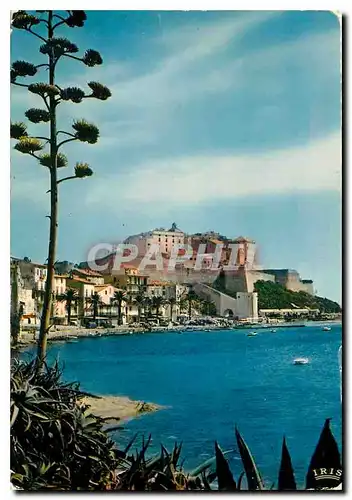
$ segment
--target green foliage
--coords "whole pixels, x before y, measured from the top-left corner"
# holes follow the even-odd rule
[[[25,112],[25,116],[33,123],[48,122],[50,121],[50,114],[48,111],[41,109],[35,108],[31,108]]]
[[[31,63],[29,63],[25,61],[22,61],[18,60],[20,61],[15,61],[12,65],[12,70],[16,76],[23,76],[21,77],[29,76],[33,76],[37,73],[37,69],[36,66]]]
[[[92,67],[96,65],[101,65],[103,62],[101,55],[97,51],[90,49],[88,49],[85,53],[83,58],[82,60],[87,66]]]
[[[16,123],[11,123],[10,128],[10,137],[13,139],[19,139],[22,137],[27,137],[28,135],[26,131],[27,127],[23,122],[14,122]]]
[[[113,472],[117,465],[117,451],[114,444],[103,429],[103,419],[91,415],[88,408],[82,401],[84,393],[80,392],[78,384],[66,384],[61,381],[61,373],[57,365],[40,374],[36,372],[34,363],[14,362],[11,371],[11,478],[13,485],[27,491],[40,490],[103,490],[113,481]]]
[[[24,154],[32,154],[43,149],[43,145],[41,141],[37,139],[29,137],[21,137],[19,141],[14,147],[16,150]]]
[[[87,142],[94,145],[97,141],[99,136],[99,129],[93,124],[86,121],[82,119],[74,122],[72,126],[75,131],[76,129],[75,137],[82,142]]]
[[[47,54],[49,55],[53,53],[54,57],[58,57],[64,54],[78,53],[78,46],[71,42],[66,38],[60,37],[56,37],[58,38],[53,38],[49,40],[44,44],[39,49],[42,54]]]
[[[77,87],[69,87],[61,90],[61,98],[66,101],[70,100],[75,103],[80,103],[84,97],[85,96],[84,91]]]
[[[88,85],[91,89],[92,93],[91,97],[94,97],[101,100],[107,100],[110,96],[111,98],[111,93],[109,89],[105,86],[97,82],[89,82]]]
[[[293,308],[292,304],[301,308],[319,309],[321,312],[332,313],[342,312],[339,304],[326,298],[311,295],[303,291],[297,292],[288,290],[279,284],[268,281],[257,281],[254,286],[256,292],[258,292],[258,305],[259,309],[276,309]]]
[[[93,171],[89,166],[87,163],[76,163],[75,170],[75,176],[78,178],[83,178],[88,177],[93,175]]]
[[[52,163],[51,160],[51,155],[47,153],[40,155],[40,160],[39,160],[41,165],[50,168]],[[59,168],[66,167],[68,162],[66,156],[62,153],[58,153],[56,159],[57,164],[57,168]]]

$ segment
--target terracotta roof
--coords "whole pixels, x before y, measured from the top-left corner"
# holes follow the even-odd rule
[[[74,275],[75,273],[82,274],[89,276],[98,277],[103,277],[102,274],[94,270],[90,269],[83,269],[75,268],[71,270]]]
[[[68,279],[71,283],[73,282],[77,282],[87,284],[94,286],[95,285],[91,282],[82,278],[76,277],[72,278],[68,278]]]
[[[172,282],[156,280],[150,280],[148,284],[148,286],[171,286],[175,284]]]

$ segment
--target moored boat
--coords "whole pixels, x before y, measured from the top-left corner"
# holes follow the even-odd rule
[[[293,362],[293,364],[298,365],[304,365],[309,363],[309,362],[308,358],[295,358]]]

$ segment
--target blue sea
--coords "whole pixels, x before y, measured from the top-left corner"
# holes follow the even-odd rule
[[[340,399],[340,381],[338,351],[341,341],[341,325],[334,324],[329,332],[322,331],[322,327],[315,324],[300,328],[280,328],[273,332],[263,329],[254,337],[247,337],[248,330],[223,330],[208,332],[154,333],[79,339],[76,343],[52,343],[49,353],[51,359],[58,358],[64,367],[64,379],[80,381],[82,390],[103,395],[126,395],[133,399],[157,403],[167,408],[152,414],[148,414],[129,422],[113,436],[121,446],[125,445],[135,432],[152,436],[151,452],[159,452],[161,442],[168,449],[176,442],[182,441],[186,469],[190,470],[215,454],[213,441],[217,440],[223,450],[234,450],[229,456],[230,465],[236,479],[241,472],[241,462],[237,453],[234,430],[236,425],[247,443],[267,486],[277,480],[283,434],[290,451],[298,485],[303,486],[308,465],[326,418],[332,418],[331,428],[342,452],[342,411]],[[294,357],[309,357],[310,363],[302,366],[292,365]]]

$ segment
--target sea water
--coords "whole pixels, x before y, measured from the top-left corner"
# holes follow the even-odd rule
[[[255,337],[247,337],[248,330],[221,330],[208,332],[160,333],[135,334],[82,339],[74,343],[55,343],[49,349],[49,359],[58,358],[63,366],[65,379],[80,381],[82,390],[103,395],[126,395],[133,399],[157,403],[167,408],[132,420],[111,436],[123,447],[136,432],[152,436],[151,453],[159,452],[161,443],[171,449],[175,441],[182,442],[186,469],[190,470],[214,455],[214,441],[217,440],[223,450],[234,450],[229,456],[230,465],[236,479],[243,469],[237,452],[234,431],[236,425],[247,443],[267,486],[277,481],[283,434],[290,451],[298,485],[302,487],[308,465],[326,418],[332,418],[331,427],[341,451],[342,437],[342,416],[338,351],[341,344],[341,325],[332,325],[330,332],[323,331],[321,326],[315,325],[297,328],[260,329]],[[300,366],[292,364],[295,357],[309,357],[309,364]],[[24,356],[34,352],[32,347]]]

